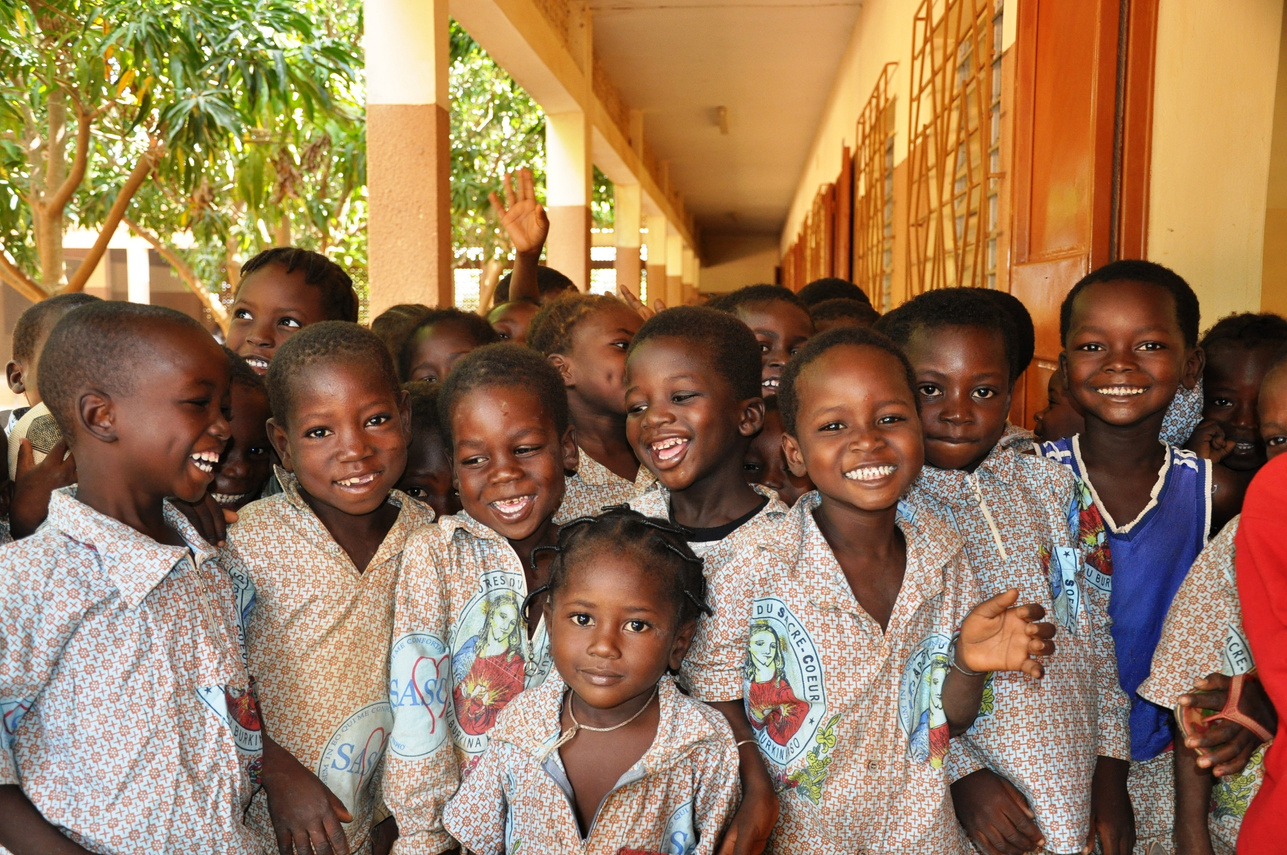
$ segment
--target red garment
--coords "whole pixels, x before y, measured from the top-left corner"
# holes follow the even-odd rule
[[[518,654],[507,652],[487,657],[479,657],[475,659],[466,678],[452,690],[458,723],[464,732],[471,735],[485,734],[491,729],[500,713],[510,701],[524,689],[524,661]]]
[[[800,728],[809,711],[809,705],[796,696],[787,681],[780,676],[776,676],[772,680],[750,683],[748,703],[751,714],[751,725],[758,730],[764,730],[775,743],[786,746],[790,739]]]
[[[1287,712],[1287,512],[1287,454],[1267,464],[1257,475],[1247,491],[1235,544],[1237,581],[1245,629],[1263,685],[1278,710]],[[1283,851],[1282,818],[1287,812],[1287,790],[1278,787],[1287,777],[1287,715],[1280,715],[1277,736],[1265,755],[1263,785],[1246,812],[1237,846],[1238,855],[1259,855]]]

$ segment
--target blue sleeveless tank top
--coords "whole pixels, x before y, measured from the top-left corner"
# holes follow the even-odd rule
[[[1113,570],[1113,585],[1109,607],[1121,685],[1131,702],[1130,725],[1132,760],[1150,760],[1165,751],[1172,741],[1170,722],[1172,712],[1136,696],[1137,687],[1149,676],[1152,658],[1172,599],[1207,540],[1211,524],[1211,463],[1189,452],[1167,444],[1167,456],[1148,505],[1135,520],[1122,523],[1113,520],[1102,504],[1081,460],[1077,437],[1038,444],[1039,454],[1070,467],[1087,484],[1106,523]]]

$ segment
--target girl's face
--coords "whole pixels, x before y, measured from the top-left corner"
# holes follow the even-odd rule
[[[1070,323],[1061,358],[1070,393],[1088,418],[1119,427],[1134,425],[1150,417],[1161,419],[1181,384],[1190,389],[1196,384],[1204,365],[1200,349],[1187,347],[1177,318],[1174,298],[1161,286],[1129,280],[1095,283],[1081,290],[1072,307]]]
[[[1220,461],[1223,466],[1236,471],[1253,472],[1266,462],[1265,448],[1261,440],[1257,412],[1257,403],[1264,375],[1273,357],[1273,350],[1269,348],[1247,348],[1230,344],[1216,344],[1206,354],[1206,364],[1203,376],[1204,407],[1202,416],[1219,424],[1226,438],[1234,442],[1234,450]]]
[[[442,382],[458,359],[480,345],[462,324],[448,320],[418,329],[407,346],[410,350],[406,365],[408,374],[403,380],[416,381]]]
[[[795,435],[787,434],[782,441],[793,473],[809,475],[826,504],[870,512],[892,510],[919,473],[924,461],[923,439],[912,391],[907,384],[902,363],[892,354],[873,346],[844,345],[831,348],[805,367],[796,380],[798,403]]]
[[[761,352],[762,366],[762,394],[766,397],[777,394],[781,373],[790,357],[795,354],[814,333],[814,324],[809,314],[798,306],[782,300],[773,300],[763,303],[748,304],[738,307],[736,315],[754,331]]]
[[[305,326],[327,319],[320,288],[306,283],[303,269],[287,273],[284,264],[269,264],[249,275],[241,283],[230,311],[231,318],[227,336],[227,346],[247,360],[253,370],[262,375],[266,375],[271,359],[282,343]]]
[[[496,607],[492,613],[491,628],[491,638],[496,641],[505,641],[513,631],[518,621],[517,607],[507,603]]]
[[[625,379],[626,351],[642,323],[642,319],[625,305],[599,309],[582,318],[573,330],[571,352],[562,355],[558,365],[569,388],[569,393],[597,411],[620,416],[625,415]]]
[[[597,709],[608,710],[646,699],[668,669],[679,669],[696,628],[695,620],[680,626],[677,606],[660,575],[644,566],[629,550],[605,550],[582,555],[576,566],[568,567],[563,584],[555,591],[545,605],[551,655],[561,677],[582,702]]]
[[[913,332],[905,349],[915,373],[925,440],[926,463],[941,469],[972,471],[989,453],[1005,432],[1011,399],[1010,368],[1003,337],[997,331],[965,326],[941,326],[931,329],[922,328]]]
[[[1267,458],[1271,460],[1287,450],[1287,364],[1282,364],[1265,375],[1259,396],[1259,428],[1261,440],[1266,450]]]

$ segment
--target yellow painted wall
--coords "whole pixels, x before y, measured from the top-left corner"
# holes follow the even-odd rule
[[[1176,269],[1193,286],[1202,303],[1202,322],[1204,329],[1229,312],[1258,310],[1261,304],[1261,284],[1271,143],[1283,13],[1283,0],[1162,0],[1159,7],[1148,244],[1148,258]]]
[[[773,282],[776,268],[780,260],[777,238],[773,235],[743,235],[729,236],[713,234],[704,236],[704,256],[700,276],[700,290],[704,293],[726,293],[747,285]]]
[[[1284,16],[1284,25],[1280,44],[1273,132],[1265,220],[1261,296],[1261,310],[1287,315],[1287,61],[1287,52],[1282,48],[1287,42],[1287,16]]]

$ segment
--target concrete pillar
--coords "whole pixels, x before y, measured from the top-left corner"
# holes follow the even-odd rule
[[[579,111],[547,115],[546,123],[546,209],[551,225],[546,247],[547,265],[565,274],[583,291],[588,291],[590,279],[590,246],[592,174],[590,124],[585,114]]]
[[[145,243],[139,241],[130,243],[126,250],[127,296],[127,300],[132,303],[150,304],[150,265],[149,246]]]
[[[659,215],[649,215],[647,219],[648,233],[646,237],[647,253],[647,261],[646,265],[648,289],[648,298],[647,303],[651,306],[653,300],[660,298],[664,300],[666,289],[667,228],[664,218]]]
[[[373,318],[393,304],[418,302],[448,306],[454,303],[452,271],[448,75],[448,0],[368,0],[364,3],[367,106],[368,243],[370,296],[369,315]]]
[[[685,245],[682,252],[682,271],[681,275],[682,291],[682,303],[687,304],[695,302],[696,290],[696,256],[694,252],[689,246]]]
[[[642,189],[639,184],[615,184],[614,189],[614,237],[616,252],[614,267],[618,286],[624,286],[634,293],[639,293],[641,266],[640,250],[641,240]]]
[[[667,285],[665,295],[665,301],[668,308],[675,307],[683,304],[683,256],[684,248],[682,235],[668,224],[667,232],[666,277]]]

